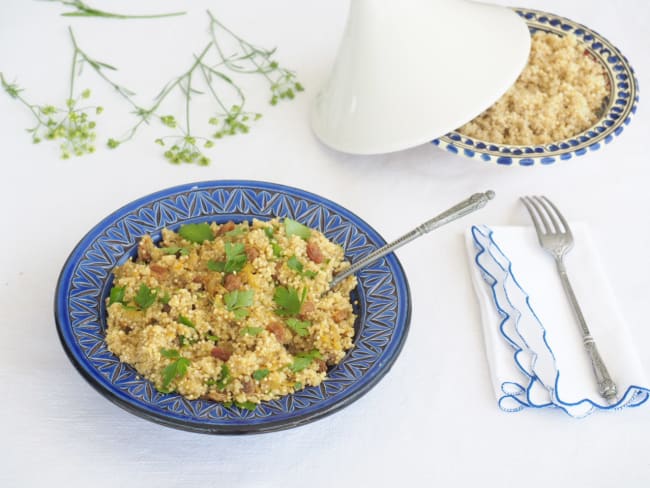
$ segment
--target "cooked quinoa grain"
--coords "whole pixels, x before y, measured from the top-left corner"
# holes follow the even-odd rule
[[[290,220],[258,221],[220,224],[193,224],[181,227],[178,233],[164,229],[160,245],[155,245],[149,235],[140,240],[137,257],[114,269],[114,284],[107,302],[108,317],[107,340],[109,350],[164,392],[176,391],[189,399],[201,398],[250,405],[282,396],[310,385],[318,385],[326,376],[327,367],[339,363],[352,346],[354,314],[348,295],[356,285],[356,277],[350,276],[334,291],[323,296],[334,274],[348,266],[341,247],[331,242],[321,233]]]
[[[478,117],[461,127],[458,132],[472,138],[499,144],[523,145],[546,144],[575,136],[593,125],[599,117],[607,92],[607,83],[602,66],[588,54],[585,47],[575,35],[567,34],[561,37],[554,34],[537,31],[532,36],[531,50],[528,64],[516,82],[501,99]]]

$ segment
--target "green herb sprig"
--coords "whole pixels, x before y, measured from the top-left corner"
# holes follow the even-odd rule
[[[224,304],[227,310],[233,312],[236,319],[239,320],[248,316],[249,312],[248,308],[253,304],[254,290],[234,290],[234,291],[224,294],[223,299]]]
[[[209,260],[207,266],[209,270],[227,273],[237,272],[242,270],[247,261],[247,257],[245,253],[245,246],[241,243],[235,243],[225,242],[225,251],[226,261],[219,261]]]
[[[74,48],[72,58],[68,97],[65,102],[65,109],[54,105],[39,105],[28,102],[21,94],[24,90],[14,83],[9,83],[0,72],[0,83],[7,94],[27,107],[35,118],[36,125],[26,131],[32,134],[32,142],[36,144],[44,140],[62,140],[60,146],[62,159],[67,159],[73,156],[79,156],[95,152],[96,122],[90,119],[91,114],[100,115],[104,109],[100,106],[80,106],[80,102],[90,99],[91,91],[85,88],[79,95],[75,89],[75,81],[83,65],[84,56],[79,49],[71,29],[69,31]]]
[[[280,66],[273,58],[277,49],[266,49],[255,46],[239,36],[216,19],[210,11],[207,12],[210,18],[210,31],[213,41],[225,66],[237,73],[262,75],[268,81],[271,91],[270,105],[275,105],[281,100],[290,100],[295,98],[296,93],[304,91],[304,87],[297,80],[294,72]],[[224,43],[219,40],[219,32],[227,33],[240,51],[234,55],[226,55]]]
[[[296,289],[292,287],[286,287],[280,286],[275,288],[273,299],[278,307],[275,311],[277,315],[289,317],[299,314],[307,293],[307,288],[303,289],[300,295]]]
[[[311,350],[313,351],[308,352],[300,353],[295,356],[293,363],[289,367],[290,370],[295,373],[303,370],[309,366],[315,358],[322,358],[321,353],[316,349]]]
[[[149,19],[185,15],[187,12],[179,12],[159,14],[137,15],[131,15],[108,12],[93,8],[85,3],[81,0],[47,0],[51,2],[57,2],[75,9],[71,11],[62,13],[61,16],[76,17],[95,17],[119,19]]]
[[[312,279],[317,275],[317,272],[309,270],[304,270],[304,266],[302,262],[301,263],[295,255],[290,257],[287,261],[287,266],[301,276],[303,276]]]
[[[164,393],[168,393],[172,391],[169,387],[172,381],[179,379],[185,376],[188,368],[191,364],[190,360],[181,356],[178,350],[174,349],[169,350],[162,348],[160,351],[162,356],[174,361],[164,368],[162,373],[163,379],[162,388],[158,389]]]

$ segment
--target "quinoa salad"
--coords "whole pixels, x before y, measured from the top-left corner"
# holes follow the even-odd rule
[[[270,400],[322,382],[329,366],[339,363],[353,344],[355,314],[349,298],[357,279],[352,275],[329,293],[325,293],[334,274],[349,266],[344,259],[343,249],[320,233],[291,219],[263,221],[254,219],[250,222],[204,223],[182,225],[177,232],[163,229],[161,243],[155,244],[149,235],[139,241],[137,257],[114,269],[114,283],[107,301],[107,342],[109,350],[134,368],[164,393],[175,391],[189,399],[203,398],[249,408],[264,400]]]
[[[501,99],[480,115],[460,128],[458,132],[466,136],[493,143],[519,145],[547,144],[575,136],[590,127],[598,120],[608,93],[608,83],[602,66],[590,54],[576,36],[568,33],[564,36],[538,31],[532,35],[530,57],[527,65],[516,82]]]

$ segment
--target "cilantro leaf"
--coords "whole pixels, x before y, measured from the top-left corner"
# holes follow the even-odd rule
[[[287,261],[287,266],[291,269],[295,271],[300,274],[302,274],[303,270],[303,265],[298,259],[295,255],[292,255]]]
[[[276,242],[274,240],[271,244],[273,252],[273,255],[278,258],[282,257],[283,255],[282,247]]]
[[[276,314],[282,316],[290,316],[297,315],[299,312],[306,295],[307,289],[303,288],[302,297],[299,296],[297,290],[291,287],[281,287],[276,287],[273,298],[274,302],[279,306],[275,311]]]
[[[223,301],[228,311],[232,311],[238,320],[248,316],[249,312],[247,308],[253,304],[254,290],[235,290],[223,295]]]
[[[212,271],[230,273],[239,271],[243,268],[247,261],[247,257],[245,251],[245,247],[243,243],[235,243],[225,242],[225,248],[226,262],[220,261],[209,260],[207,264],[207,268]]]
[[[295,271],[300,275],[310,278],[314,278],[318,273],[310,270],[304,270],[304,265],[298,259],[295,255],[289,258],[287,262],[287,266],[291,269]]]
[[[169,364],[163,371],[163,383],[162,387],[166,393],[171,382],[175,379],[179,379],[183,377],[187,373],[187,369],[190,364],[190,360],[182,357],[177,360]]]
[[[220,272],[224,272],[225,268],[225,264],[226,263],[218,261],[210,260],[207,263],[207,268],[211,271]]]
[[[169,349],[160,348],[161,355],[169,359],[173,359],[174,361],[164,368],[162,372],[163,380],[162,386],[159,390],[165,393],[170,393],[169,386],[174,379],[181,378],[186,375],[188,367],[191,363],[190,360],[181,356],[178,350],[174,349]]]
[[[260,381],[266,377],[270,373],[268,369],[264,368],[263,369],[259,369],[253,372],[252,376],[255,380]]]
[[[227,365],[224,363],[221,367],[219,378],[217,380],[216,385],[219,390],[222,390],[230,383],[231,379],[230,371]]]
[[[161,355],[169,359],[177,359],[181,356],[180,355],[179,351],[174,349],[167,349],[161,348],[160,353],[161,351]]]
[[[253,411],[257,408],[257,404],[253,402],[249,401],[245,401],[247,402],[234,402],[237,407],[251,411]]]
[[[274,228],[271,226],[267,227],[264,227],[264,232],[270,241],[274,236]]]
[[[288,238],[292,235],[296,235],[300,237],[305,240],[309,238],[311,234],[311,230],[306,226],[296,221],[289,218],[284,219],[285,232]]]
[[[234,229],[225,233],[226,238],[227,237],[236,237],[241,235],[245,233],[246,229],[242,226],[239,226]]]
[[[304,337],[309,334],[308,328],[313,324],[309,321],[302,321],[295,318],[288,318],[286,321],[287,326],[292,330],[298,334],[299,336]]]
[[[185,247],[171,246],[173,247],[165,247],[159,248],[166,254],[176,254],[185,255],[185,256],[189,254],[189,249]]]
[[[209,340],[214,342],[218,342],[219,341],[219,337],[215,335],[214,335],[209,334],[204,337]]]
[[[294,390],[298,390],[302,388],[302,386],[303,386],[301,382],[298,381],[294,383]]]
[[[115,303],[120,303],[124,305],[124,299],[126,287],[125,286],[119,287],[114,286],[110,291],[109,306]]]
[[[227,242],[225,245],[226,262],[223,270],[227,273],[233,272],[241,270],[247,261],[247,257],[245,253],[245,247],[243,243],[231,243]]]
[[[137,293],[134,298],[136,304],[142,311],[148,308],[155,302],[157,295],[157,291],[150,289],[146,284],[142,283]]]
[[[255,336],[262,332],[263,330],[262,328],[258,327],[246,327],[242,329],[241,330],[240,334],[243,335],[250,335]]]
[[[179,235],[188,241],[199,244],[202,244],[205,240],[211,241],[215,239],[215,237],[209,224],[205,223],[197,223],[193,224],[189,224],[181,225],[178,231]]]
[[[191,320],[186,317],[182,315],[179,315],[177,321],[178,319],[178,322],[186,326],[196,330],[196,326],[195,325]]]
[[[161,296],[158,297],[158,301],[164,304],[168,304],[171,298],[171,297],[168,292],[165,292],[164,296],[161,297]]]
[[[288,368],[293,372],[300,372],[306,368],[312,363],[315,358],[320,358],[322,357],[320,353],[317,349],[315,349],[307,353],[302,353],[295,355],[293,363]]]
[[[179,343],[181,347],[184,347],[188,345],[192,345],[199,341],[196,339],[189,338],[184,335],[179,335],[178,337]]]

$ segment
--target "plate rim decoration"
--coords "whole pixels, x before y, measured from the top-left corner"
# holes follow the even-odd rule
[[[359,301],[356,306],[360,317],[355,322],[355,345],[338,365],[332,367],[322,383],[259,405],[254,411],[202,399],[188,400],[176,393],[166,394],[159,392],[131,366],[122,362],[106,348],[105,334],[106,320],[105,299],[109,292],[114,267],[134,255],[140,237],[145,234],[159,235],[163,227],[174,229],[183,223],[207,221],[245,220],[255,218],[291,217],[322,232],[331,240],[344,246],[346,258],[355,260],[385,243],[379,233],[360,217],[335,202],[310,192],[281,184],[250,180],[213,180],[178,185],[149,194],[126,204],[103,219],[85,234],[67,258],[58,278],[54,299],[54,313],[57,332],[64,351],[76,369],[102,396],[130,413],[162,425],[188,431],[212,434],[240,434],[269,432],[291,428],[320,419],[349,405],[373,388],[391,368],[401,352],[409,332],[411,313],[411,297],[407,278],[397,257],[392,253],[358,272],[355,293]]]
[[[432,140],[432,144],[452,153],[487,162],[494,162],[500,165],[534,166],[535,164],[548,165],[560,161],[565,161],[595,151],[608,144],[621,134],[636,112],[639,96],[638,81],[632,67],[620,50],[600,34],[581,24],[561,16],[538,10],[514,7],[515,12],[524,19],[531,31],[541,30],[558,34],[570,33],[577,36],[592,56],[598,60],[603,67],[607,76],[610,89],[607,102],[602,115],[593,125],[575,136],[547,144],[529,145],[516,145],[498,144],[469,137],[455,131]]]

